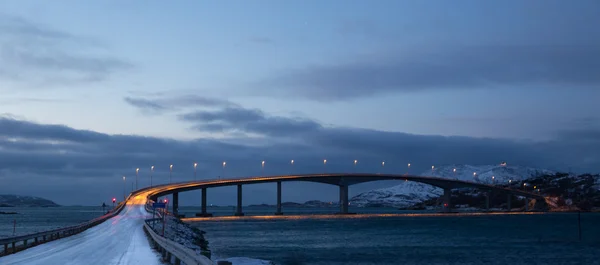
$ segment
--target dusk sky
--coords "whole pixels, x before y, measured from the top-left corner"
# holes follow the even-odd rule
[[[157,165],[156,183],[168,181],[168,164],[174,164],[173,181],[191,180],[193,162],[198,162],[198,178],[261,175],[260,161],[266,160],[266,174],[352,171],[352,161],[358,158],[364,171],[376,172],[381,161],[386,161],[386,171],[404,173],[407,163],[412,163],[417,174],[436,164],[496,164],[502,161],[520,165],[583,173],[600,172],[600,2],[595,0],[559,1],[546,0],[516,1],[161,1],[14,1],[0,1],[0,194],[40,195],[62,204],[94,205],[123,193],[122,175],[135,179],[135,168],[142,168],[143,185],[148,185],[149,166]],[[319,184],[289,184],[283,201],[334,200],[338,197],[336,187]],[[274,184],[248,187],[246,203],[275,203]],[[216,204],[234,204],[234,187],[218,189],[208,197]],[[394,183],[368,183],[351,188],[351,195],[374,188],[388,186]],[[184,204],[199,204],[200,194],[184,195]],[[290,168],[289,159],[297,160],[294,170]],[[229,161],[225,173],[221,166],[222,161]],[[323,158],[329,161],[325,170],[322,164]]]

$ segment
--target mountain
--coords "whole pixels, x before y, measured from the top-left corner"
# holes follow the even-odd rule
[[[37,197],[28,196],[10,195],[0,195],[0,207],[54,207],[61,206],[49,200]]]
[[[481,166],[465,165],[446,165],[423,172],[420,176],[429,176],[485,183],[507,184],[542,175],[556,174],[553,171],[528,167],[503,165],[485,165]],[[367,207],[379,206],[396,207],[409,207],[422,202],[436,198],[442,195],[443,190],[433,186],[416,182],[407,181],[392,187],[374,190],[362,193],[353,197],[350,201],[351,205]]]

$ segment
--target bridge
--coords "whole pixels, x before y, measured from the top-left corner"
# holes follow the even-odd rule
[[[207,189],[228,186],[237,186],[237,204],[236,215],[243,216],[242,205],[243,201],[242,190],[243,185],[266,183],[274,183],[277,187],[277,210],[275,214],[282,214],[281,199],[283,182],[304,181],[339,186],[340,213],[348,214],[348,187],[356,184],[374,181],[390,180],[413,181],[432,185],[443,189],[444,212],[451,212],[451,190],[462,188],[474,188],[484,191],[503,193],[508,195],[508,209],[510,209],[510,196],[522,196],[526,198],[543,199],[540,194],[481,183],[434,177],[407,175],[355,173],[357,174],[341,173],[337,174],[311,174],[204,180],[167,184],[144,188],[131,193],[125,204],[114,213],[105,217],[102,222],[93,222],[78,226],[0,240],[0,264],[22,264],[143,264],[147,265],[160,264],[158,255],[150,250],[152,246],[158,249],[164,259],[170,262],[174,260],[175,264],[213,264],[209,259],[155,233],[150,229],[145,221],[151,216],[146,209],[148,202],[155,201],[162,196],[173,195],[173,213],[177,216],[179,204],[179,193],[200,189],[202,193],[202,211],[199,216],[211,216],[206,210]],[[18,251],[22,252],[1,257]],[[145,234],[151,238],[150,244]],[[489,209],[489,196],[486,205]]]
[[[489,209],[489,192],[507,195],[507,207],[509,211],[511,207],[511,198],[513,195],[536,199],[543,199],[542,195],[521,190],[511,189],[500,186],[487,184],[446,178],[410,175],[361,173],[337,173],[333,174],[312,174],[271,176],[227,179],[219,179],[195,181],[161,185],[152,188],[148,190],[148,199],[151,201],[157,201],[158,197],[169,195],[173,195],[173,214],[178,215],[179,197],[179,193],[182,192],[201,189],[202,193],[201,204],[202,212],[197,216],[212,216],[207,211],[207,188],[230,186],[237,186],[237,197],[236,216],[243,216],[242,205],[243,204],[242,187],[244,185],[264,183],[276,183],[277,189],[277,209],[275,213],[277,216],[283,214],[281,205],[282,187],[282,182],[300,181],[321,183],[338,186],[339,192],[340,214],[348,214],[348,207],[349,203],[348,196],[348,187],[352,185],[374,181],[391,180],[413,181],[427,184],[441,188],[444,192],[442,197],[444,205],[443,211],[450,212],[452,208],[451,197],[451,193],[453,189],[464,188],[474,188],[488,192],[486,199],[486,208]],[[526,202],[526,208],[529,206]]]

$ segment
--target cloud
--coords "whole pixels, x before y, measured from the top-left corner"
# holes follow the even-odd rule
[[[328,159],[327,172],[349,172],[353,159],[361,160],[361,171],[378,172],[380,161],[385,160],[388,172],[404,172],[406,163],[410,162],[415,172],[424,172],[432,165],[457,164],[494,164],[503,160],[516,164],[566,170],[570,167],[578,171],[598,171],[598,150],[600,143],[582,143],[566,138],[540,143],[480,138],[427,136],[351,128],[325,128],[314,122],[308,122],[309,126],[279,117],[269,117],[255,110],[250,110],[245,114],[238,113],[244,110],[225,110],[221,112],[191,116],[193,122],[204,121],[218,121],[224,123],[225,128],[237,127],[241,130],[266,132],[274,128],[272,135],[298,130],[294,141],[275,141],[268,138],[257,141],[253,138],[240,137],[235,142],[207,139],[188,141],[130,135],[111,135],[59,125],[40,124],[7,117],[0,117],[0,180],[3,184],[0,188],[0,193],[43,194],[62,203],[95,204],[100,197],[110,198],[121,193],[123,188],[122,175],[127,176],[127,190],[135,176],[135,168],[141,167],[140,186],[149,186],[149,167],[155,164],[154,183],[168,183],[168,164],[174,164],[173,181],[186,181],[192,178],[192,163],[198,161],[198,178],[213,178],[219,175],[234,176],[247,176],[261,174],[260,161],[267,161],[266,174],[290,174],[289,159],[295,159],[294,173],[306,173],[323,172],[322,159]],[[286,184],[286,197],[301,200],[317,199],[326,200],[335,200],[336,196],[326,184]],[[249,195],[245,203],[271,202],[274,197],[274,187],[266,186],[273,193],[253,192],[253,186],[246,187]],[[212,194],[210,199],[219,204],[235,203],[235,196],[230,196],[227,188],[221,192]],[[372,186],[368,186],[353,187],[353,193]],[[222,167],[222,161],[227,161],[226,172]],[[259,122],[260,126],[247,126],[253,122]],[[66,192],[66,187],[74,193]]]
[[[172,111],[193,108],[204,108],[227,107],[237,107],[239,105],[230,101],[216,98],[206,97],[194,95],[183,95],[179,96],[171,96],[149,97],[124,97],[125,102],[137,108],[146,113],[160,114],[170,111]]]
[[[445,47],[435,51],[428,52],[406,51],[383,54],[375,58],[353,62],[311,66],[278,74],[256,85],[264,87],[263,92],[280,96],[297,96],[320,101],[345,100],[367,96],[401,92],[405,93],[432,90],[496,89],[506,87],[563,87],[571,89],[586,87],[594,87],[600,85],[600,77],[595,70],[600,68],[600,46],[590,45],[509,45],[458,47]]]
[[[36,24],[23,18],[4,15],[0,14],[0,63],[0,78],[32,85],[66,85],[81,83],[100,82],[115,74],[133,68],[132,64],[123,60],[101,53],[107,49],[97,41],[73,35]]]
[[[287,136],[292,137],[296,135],[318,130],[323,127],[316,122],[308,119],[298,118],[292,118],[273,116],[269,116],[257,109],[247,109],[239,107],[230,107],[215,111],[196,111],[178,116],[181,120],[197,124],[193,127],[198,130],[212,132],[234,132],[238,131],[263,135],[274,136]]]
[[[123,99],[129,104],[137,108],[146,113],[161,113],[167,110],[168,108],[155,101],[142,98],[138,98],[126,97]]]

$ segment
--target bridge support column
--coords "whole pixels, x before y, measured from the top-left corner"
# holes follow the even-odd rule
[[[178,215],[178,209],[179,201],[179,197],[177,192],[176,192],[172,194],[173,200],[173,213],[176,218]]]
[[[451,212],[451,194],[452,190],[449,188],[444,188],[443,201],[443,212],[447,213]]]
[[[485,202],[485,209],[486,211],[490,211],[490,192],[488,192],[486,193]]]
[[[242,185],[237,185],[237,206],[235,216],[244,216],[243,212],[242,211]]]
[[[278,181],[277,184],[277,210],[275,214],[276,215],[283,215],[282,210],[281,200],[282,194],[281,181]]]
[[[340,204],[340,213],[343,214],[348,214],[348,186],[346,185],[341,185],[339,186]]]
[[[511,204],[512,194],[508,194],[507,197],[507,211],[510,212],[511,210]]]
[[[196,213],[196,217],[212,217],[212,214],[208,213],[207,210],[207,188],[202,188],[201,191],[201,213]]]
[[[529,211],[529,198],[525,198],[525,211]]]

